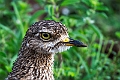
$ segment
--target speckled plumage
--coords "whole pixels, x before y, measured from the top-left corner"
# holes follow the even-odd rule
[[[54,57],[55,53],[61,52],[66,50],[70,48],[70,46],[85,47],[87,46],[81,42],[76,40],[70,39],[67,32],[67,28],[62,24],[60,22],[56,22],[51,20],[44,20],[35,23],[28,29],[24,38],[19,52],[18,57],[15,62],[13,66],[12,70],[6,79],[7,80],[54,80],[53,73],[53,69]]]
[[[26,33],[26,34],[23,40],[21,48],[19,52],[17,60],[15,62],[11,72],[6,79],[7,80],[54,80],[53,73],[53,69],[52,69],[54,58],[55,53],[61,52],[65,50],[69,49],[69,46],[65,46],[65,44],[60,42],[62,41],[61,40],[67,37],[69,37],[67,31],[66,27],[59,22],[57,22],[49,20],[45,20],[34,23],[31,27],[30,27]],[[40,33],[43,32],[45,32],[50,33],[52,37],[51,38],[50,40],[44,40],[40,37]]]

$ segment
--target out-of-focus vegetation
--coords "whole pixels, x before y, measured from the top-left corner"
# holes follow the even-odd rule
[[[0,0],[0,80],[4,80],[7,76],[10,71],[11,71],[13,63],[17,57],[18,51],[19,51],[22,40],[26,32],[30,25],[39,20],[52,20],[59,21],[66,25],[68,29],[69,34],[72,38],[80,40],[88,45],[88,47],[86,48],[79,48],[73,47],[69,50],[62,53],[62,60],[59,53],[55,57],[54,72],[55,80],[120,80],[120,1],[118,0],[34,0],[36,1],[28,0],[27,1],[21,0]]]

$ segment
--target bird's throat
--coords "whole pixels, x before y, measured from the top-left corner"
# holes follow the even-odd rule
[[[7,80],[11,79],[14,79],[16,77],[21,80],[54,80],[53,73],[53,68],[54,54],[49,54],[35,53],[31,53],[26,55],[25,54],[21,56],[19,54],[19,56],[14,64],[13,69],[8,78],[10,78]]]

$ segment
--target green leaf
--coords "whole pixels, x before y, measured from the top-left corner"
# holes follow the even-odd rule
[[[44,10],[40,10],[36,12],[35,12],[30,19],[29,22],[31,25],[34,21],[34,20],[41,16],[41,15],[45,13],[45,11]]]
[[[19,22],[19,27],[22,33],[22,37],[24,37],[25,33],[24,30],[25,32],[24,28],[21,16],[20,15],[20,10],[19,12],[18,7],[16,3],[14,2],[10,3],[12,4],[15,14]]]
[[[14,37],[15,35],[12,30],[8,27],[1,24],[0,23],[0,28],[1,28],[7,32],[13,35]]]
[[[47,5],[46,4],[45,9],[49,15],[50,17],[51,15],[51,17],[55,15],[55,10],[53,9],[57,8],[53,5]]]
[[[96,27],[98,26],[92,25],[89,26],[94,30],[92,31],[96,31],[95,32],[99,37],[103,37],[103,36],[99,28]]]
[[[66,6],[72,4],[79,3],[81,1],[79,0],[73,0],[75,1],[71,0],[63,0],[63,3],[62,1],[61,6]]]
[[[13,65],[13,64],[17,58],[18,56],[18,54],[15,54],[11,60],[10,63],[10,67],[14,66]]]
[[[7,77],[7,72],[3,69],[0,68],[0,80],[5,80],[6,75]]]
[[[92,5],[91,4],[89,0],[81,0],[82,2],[88,6]]]
[[[120,40],[120,32],[115,32],[115,34]]]
[[[0,52],[0,56],[2,57],[6,57],[6,54],[4,52]]]
[[[6,58],[6,54],[2,52],[0,52],[0,57],[1,61],[0,59],[0,64],[7,65],[8,63]]]
[[[12,67],[8,65],[9,66],[5,66],[5,67],[9,73],[10,72],[12,71]]]
[[[100,5],[98,5],[96,9],[96,10],[103,11],[109,11],[109,10],[106,6]]]

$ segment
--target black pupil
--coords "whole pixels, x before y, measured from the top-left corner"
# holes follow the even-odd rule
[[[46,34],[43,34],[44,37],[48,37],[48,34],[44,33]]]

